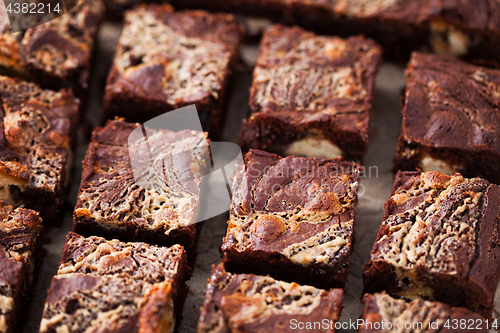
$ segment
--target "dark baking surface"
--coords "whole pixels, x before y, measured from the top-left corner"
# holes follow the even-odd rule
[[[380,332],[374,328],[374,323],[380,323],[385,322],[386,328],[389,322],[394,328],[400,323],[406,322],[421,323],[424,325],[438,321],[438,331],[433,327],[428,327],[418,330],[418,326],[404,331],[410,333],[418,332],[422,333],[431,332],[451,332],[464,333],[473,331],[486,333],[488,330],[486,324],[485,319],[479,315],[463,308],[455,308],[439,302],[423,301],[418,299],[408,303],[403,300],[398,300],[393,298],[385,293],[377,294],[365,294],[363,301],[365,307],[361,318],[373,324],[366,324],[358,333]],[[469,323],[464,326],[457,325],[459,329],[452,329],[455,325],[455,321]],[[444,327],[447,323],[450,328]],[[473,325],[469,325],[472,321]]]
[[[203,305],[198,333],[207,333],[226,332],[232,329],[244,332],[267,333],[295,332],[290,326],[290,320],[294,319],[298,321],[320,322],[325,318],[334,323],[338,320],[342,304],[343,291],[339,289],[332,289],[327,291],[310,287],[287,283],[267,277],[248,274],[232,274],[225,271],[222,265],[214,267],[212,275],[207,287],[207,292]],[[335,332],[335,328],[323,331],[331,333]]]
[[[357,36],[346,39],[319,36],[296,27],[290,28],[275,24],[264,32],[254,73],[254,80],[250,92],[250,103],[251,117],[244,123],[240,142],[243,149],[260,149],[276,153],[282,153],[286,146],[311,134],[323,136],[342,150],[345,158],[349,160],[362,161],[367,145],[375,79],[382,52],[379,46],[374,42],[361,36]]]
[[[389,63],[383,63],[376,81],[370,140],[364,162],[367,167],[367,177],[361,180],[356,224],[354,249],[351,257],[350,272],[340,321],[357,320],[363,311],[361,300],[363,286],[361,276],[365,262],[369,257],[370,250],[375,240],[383,213],[383,206],[391,191],[393,176],[390,171],[400,129],[401,111],[400,96],[405,84],[403,68]],[[99,33],[98,46],[91,78],[90,91],[91,95],[84,113],[84,123],[78,131],[79,142],[75,156],[75,167],[69,193],[69,198],[64,214],[64,222],[60,227],[49,229],[44,246],[45,254],[42,268],[37,281],[35,296],[30,305],[24,333],[37,333],[40,321],[47,290],[59,264],[66,234],[71,230],[73,211],[81,178],[83,161],[87,148],[91,127],[99,124],[102,91],[107,72],[113,58],[114,46],[120,34],[121,25],[107,23]],[[220,254],[219,249],[226,231],[227,215],[224,214],[203,224],[197,249],[198,254],[192,278],[187,282],[190,287],[184,308],[184,318],[180,326],[180,333],[195,333],[198,322],[199,310],[211,271],[211,265],[220,263]],[[244,66],[238,66],[229,98],[229,109],[222,134],[223,140],[236,142],[240,134],[239,129],[248,109],[249,94],[248,90],[251,84],[251,68]],[[245,45],[242,50],[243,58],[251,64],[255,62],[258,50],[256,45]]]
[[[136,8],[128,12],[125,18],[123,33],[119,40],[113,64],[108,77],[104,95],[103,120],[119,115],[132,122],[144,122],[167,111],[195,104],[204,130],[209,132],[212,137],[220,133],[223,116],[223,108],[231,72],[238,57],[238,51],[244,30],[237,21],[234,15],[221,13],[213,14],[202,11],[187,11],[173,12],[173,8],[167,5],[150,5]],[[149,32],[138,38],[133,33],[142,30]]]
[[[407,69],[408,82],[404,103],[402,132],[394,164],[394,170],[413,170],[418,167],[421,159],[426,156],[443,160],[454,166],[466,177],[483,177],[495,183],[500,183],[500,71],[472,65],[448,56],[414,53]]]
[[[495,288],[500,280],[500,251],[498,244],[500,240],[499,218],[500,210],[500,187],[478,178],[466,179],[459,175],[449,176],[435,172],[398,172],[395,178],[392,195],[386,204],[381,226],[369,261],[363,274],[365,285],[365,292],[372,293],[385,290],[394,295],[412,297],[417,293],[453,306],[466,307],[490,319],[494,303]]]

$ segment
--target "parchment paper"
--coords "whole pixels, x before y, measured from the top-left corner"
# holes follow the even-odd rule
[[[383,63],[377,77],[371,124],[370,142],[365,159],[366,177],[361,180],[355,232],[355,242],[351,261],[349,278],[340,321],[356,320],[362,314],[362,304],[360,300],[363,287],[361,275],[373,244],[382,218],[383,206],[391,191],[393,176],[390,170],[401,123],[401,111],[400,98],[405,85],[404,68],[390,63]],[[62,225],[49,230],[46,236],[43,259],[36,286],[35,295],[31,302],[27,315],[27,321],[24,332],[33,333],[38,331],[47,291],[53,276],[56,272],[64,242],[65,235],[71,230],[72,218],[72,210],[75,204],[82,171],[82,164],[92,127],[99,124],[102,93],[106,76],[114,51],[114,47],[121,31],[121,26],[117,24],[104,23],[99,33],[90,84],[90,94],[78,133],[78,144],[75,156],[71,183]],[[211,265],[219,263],[220,259],[219,248],[226,230],[227,214],[223,214],[204,223],[197,249],[198,253],[193,276],[188,283],[190,289],[185,304],[180,329],[180,333],[189,333],[196,332],[199,310],[211,270]],[[258,44],[244,44],[241,51],[242,62],[234,73],[223,134],[223,141],[236,142],[239,136],[242,119],[246,116],[252,67],[256,59],[258,51]],[[495,317],[499,316],[500,293],[497,292]],[[352,332],[351,329],[339,332]]]

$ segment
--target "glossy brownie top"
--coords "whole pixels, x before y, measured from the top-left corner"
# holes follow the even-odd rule
[[[210,98],[218,99],[222,89],[229,76],[229,65],[235,59],[242,36],[242,29],[233,14],[212,14],[202,11],[187,11],[175,12],[169,5],[151,5],[135,8],[127,13],[125,19],[125,27],[119,40],[111,74],[108,80],[107,90],[116,93],[128,92],[136,96],[166,102],[172,105],[188,104]]]
[[[260,46],[260,52],[254,72],[254,78],[251,90],[250,105],[252,112],[280,112],[287,122],[302,123],[314,121],[324,116],[332,117],[341,129],[358,132],[367,140],[368,134],[368,124],[375,77],[381,55],[381,49],[375,42],[360,36],[344,39],[318,36],[296,27],[289,28],[279,25],[274,25],[266,30]]]
[[[61,174],[66,166],[68,155],[71,149],[71,139],[78,117],[80,101],[71,93],[64,90],[57,92],[42,89],[35,84],[0,76],[0,98],[2,114],[0,121],[2,132],[0,136],[0,172],[7,185],[28,186],[52,192],[62,189]]]
[[[130,145],[128,139],[133,130],[140,125],[127,123],[117,120],[108,122],[105,127],[94,130],[93,137],[84,162],[84,170],[76,208],[74,214],[75,218],[91,219],[99,224],[112,227],[131,227],[152,230],[159,230],[168,234],[171,230],[191,225],[195,222],[199,206],[201,180],[206,168],[210,166],[206,133],[187,130],[177,132],[145,129],[149,137],[136,137],[132,134]]]
[[[359,332],[380,332],[380,331],[374,323],[380,324],[384,322],[386,327],[392,324],[395,329],[398,324],[408,323],[414,327],[404,331],[409,333],[418,332],[424,333],[437,331],[435,327],[423,327],[432,323],[439,323],[439,329],[443,329],[448,320],[449,327],[453,327],[457,322],[460,328],[460,320],[465,321],[473,331],[484,332],[488,332],[486,327],[484,318],[477,314],[463,308],[455,308],[439,302],[424,301],[419,299],[408,302],[404,300],[393,298],[385,293],[379,293],[377,294],[366,294],[363,299],[365,306],[362,318],[365,322],[370,322],[371,324],[366,324],[361,327]],[[420,330],[414,325],[422,322],[422,327]]]
[[[245,157],[246,170],[241,168],[236,177],[233,189],[233,197],[228,225],[228,232],[222,248],[233,247],[240,251],[249,250],[272,252],[280,252],[291,260],[302,264],[331,262],[333,256],[340,258],[349,253],[357,198],[359,171],[355,164],[337,160],[291,157],[281,158],[276,155],[252,149]]]
[[[414,53],[408,66],[407,73],[408,80],[403,113],[403,139],[411,143],[416,143],[431,147],[461,149],[487,152],[500,154],[500,71],[476,66],[448,56]]]
[[[60,17],[41,25],[35,27],[26,31],[22,40],[22,51],[25,62],[34,68],[45,71],[57,76],[64,77],[70,72],[79,69],[87,69],[91,59],[92,51],[94,40],[100,21],[104,14],[104,7],[101,0],[80,0],[76,6],[70,11]],[[78,83],[86,85],[88,77],[88,72],[84,77],[80,77]]]
[[[334,289],[327,291],[309,286],[302,286],[295,283],[282,282],[269,277],[246,274],[229,274],[220,264],[213,271],[203,305],[198,328],[198,332],[225,332],[230,329],[248,332],[267,332],[272,327],[278,332],[294,331],[290,329],[290,320],[295,319],[299,321],[320,321],[326,318],[334,322],[338,319],[341,308],[343,293],[341,289]]]

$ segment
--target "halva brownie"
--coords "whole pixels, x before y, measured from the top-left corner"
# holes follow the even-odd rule
[[[500,278],[500,220],[500,187],[479,178],[467,179],[458,174],[450,176],[435,172],[416,172],[397,172],[391,196],[385,206],[385,210],[381,226],[363,275],[365,288],[365,292],[372,293],[386,291],[390,294],[410,299],[419,297],[443,302],[453,306],[467,307],[487,318],[491,318],[495,291]]]
[[[88,86],[89,72],[94,43],[99,24],[104,14],[104,8],[101,0],[80,0],[74,8],[60,17],[22,32],[13,34],[9,24],[7,16],[0,15],[0,41],[6,41],[0,45],[0,74],[20,76],[24,78],[28,77],[46,89],[59,90],[63,88],[71,88],[78,97],[83,98]]]
[[[300,331],[305,332],[335,332],[335,324],[339,318],[342,307],[343,291],[339,289],[324,290],[313,287],[280,281],[269,277],[247,274],[233,274],[226,272],[222,265],[214,267],[205,296],[198,326],[198,333],[233,332],[252,332],[259,333],[268,332],[279,333]]]
[[[252,149],[245,157],[245,167],[241,167],[237,173],[233,189],[233,196],[227,230],[222,247],[222,261],[228,270],[237,273],[251,273],[271,276],[277,279],[311,285],[326,289],[334,287],[344,288],[346,282],[352,246],[359,174],[359,169],[356,164],[335,159],[326,159],[291,157],[281,158],[276,155]]]
[[[414,170],[418,168],[424,171],[437,171],[452,175],[458,171],[466,177],[483,177],[494,183],[500,183],[500,71],[472,65],[448,56],[414,53],[406,71],[408,80],[403,109],[403,121],[402,130],[394,163],[394,170]]]
[[[22,205],[40,212],[45,222],[50,223],[60,218],[59,214],[65,199],[65,189],[69,179],[69,171],[72,160],[72,140],[77,124],[80,106],[80,101],[70,92],[63,89],[59,92],[41,89],[38,85],[6,77],[0,76],[0,198],[16,206]]]
[[[76,206],[74,212],[74,231],[84,235],[97,235],[109,238],[116,238],[126,241],[142,241],[167,246],[180,244],[184,246],[189,255],[194,253],[197,228],[195,224],[200,204],[200,195],[203,176],[207,167],[210,167],[209,146],[206,133],[187,130],[176,132],[165,130],[154,130],[142,127],[148,137],[128,137],[139,125],[116,120],[109,121],[105,127],[95,129],[84,162],[84,169]],[[149,148],[142,150],[133,148],[142,144]],[[138,161],[147,161],[151,157],[150,163],[137,164]],[[139,166],[133,170],[133,161]]]
[[[370,117],[376,72],[381,58],[381,50],[376,43],[361,36],[352,37],[345,39],[318,36],[297,27],[290,28],[279,25],[274,25],[266,30],[260,46],[260,51],[253,77],[253,82],[250,93],[250,103],[251,115],[243,125],[240,142],[243,149],[259,149],[283,155],[297,155],[311,157],[333,158],[339,156],[361,162],[368,142]]]
[[[11,333],[20,332],[24,317],[22,312],[31,294],[34,283],[34,270],[41,244],[42,221],[37,212],[22,208],[14,208],[6,202],[0,201],[0,264],[1,268],[0,273],[0,332]]]
[[[359,333],[380,332],[378,333],[403,332],[407,333],[454,332],[458,333],[475,332],[489,332],[487,322],[483,317],[464,308],[451,307],[443,303],[416,299],[410,302],[400,299],[396,299],[385,293],[379,293],[375,294],[366,294],[363,299],[364,307],[364,311],[361,318],[363,321],[361,326],[358,331]]]
[[[224,99],[232,68],[238,56],[238,51],[243,32],[234,15],[228,14],[212,14],[201,11],[186,11],[176,12],[168,5],[144,5],[129,11],[125,18],[125,27],[119,40],[115,57],[106,85],[104,101],[104,118],[111,118],[115,116],[125,117],[127,121],[142,123],[166,112],[190,105],[195,104],[204,130],[209,132],[212,138],[218,136],[222,126]]]
[[[185,292],[185,280],[189,277],[190,271],[186,264],[186,254],[182,246],[176,245],[169,248],[152,246],[144,243],[125,243],[115,240],[106,241],[104,238],[94,237],[85,238],[71,232],[67,237],[57,275],[53,279],[48,294],[40,327],[40,333],[71,332],[126,332],[134,333],[145,332],[173,332]]]

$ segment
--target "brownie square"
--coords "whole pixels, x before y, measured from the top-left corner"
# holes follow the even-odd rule
[[[414,53],[406,71],[408,80],[403,110],[403,125],[394,162],[394,170],[414,170],[418,168],[424,171],[439,171],[450,175],[460,171],[465,177],[483,177],[494,183],[500,183],[500,71],[472,65],[448,56],[433,55]]]
[[[95,129],[84,162],[84,169],[74,214],[74,231],[84,235],[97,235],[109,238],[116,238],[126,241],[141,241],[166,246],[177,244],[183,245],[190,256],[194,255],[197,230],[196,218],[199,210],[202,178],[210,164],[208,142],[206,133],[187,130],[176,132],[161,130],[144,129],[148,134],[147,142],[153,154],[152,169],[145,165],[136,170],[137,182],[135,178],[129,151],[129,136],[139,125],[116,120],[109,121],[105,127]],[[148,159],[150,151],[138,152],[144,155],[133,155],[136,160]],[[141,143],[143,139],[131,136],[130,147]]]
[[[358,333],[378,332],[391,332],[402,331],[410,333],[451,332],[488,332],[486,320],[478,314],[472,312],[464,308],[451,307],[443,303],[416,299],[410,302],[403,300],[393,298],[385,293],[378,293],[373,295],[367,294],[363,297],[364,311],[361,317],[363,321]]]
[[[0,201],[0,265],[2,268],[0,274],[0,297],[1,301],[0,314],[0,331],[8,333],[13,333],[21,331],[24,318],[23,312],[31,295],[33,284],[34,286],[34,269],[38,257],[41,244],[42,221],[37,212],[22,208],[14,208],[6,202]]]
[[[245,167],[239,167],[233,187],[233,196],[227,230],[222,247],[222,261],[229,271],[237,273],[251,273],[271,276],[277,279],[311,285],[326,289],[333,287],[343,288],[346,282],[352,245],[359,174],[358,165],[337,159],[326,159],[291,157],[282,158],[276,155],[252,149],[245,157]]]
[[[221,332],[273,332],[280,333],[296,331],[299,324],[306,325],[315,322],[323,323],[321,327],[305,327],[305,331],[335,332],[335,324],[339,318],[342,309],[343,289],[324,290],[281,281],[265,276],[246,274],[232,274],[225,271],[223,265],[214,267],[204,299],[198,326],[198,333]]]
[[[250,93],[250,102],[251,116],[245,122],[242,129],[240,142],[244,149],[260,149],[283,155],[297,155],[309,157],[333,158],[339,156],[361,162],[368,142],[370,117],[376,73],[381,56],[381,50],[376,43],[361,36],[353,37],[344,40],[336,37],[320,37],[296,27],[291,28],[278,25],[274,25],[266,30],[260,46],[260,51],[253,77],[253,82]]]
[[[221,129],[223,117],[223,105],[231,70],[238,56],[238,51],[243,32],[234,15],[226,14],[211,14],[201,11],[186,11],[176,12],[168,5],[150,5],[138,7],[128,12],[125,18],[125,27],[119,40],[115,57],[107,81],[105,92],[103,113],[105,118],[111,118],[115,116],[125,117],[128,122],[144,122],[163,113],[189,105],[195,104],[204,130],[209,132],[212,137],[218,135]]]
[[[7,16],[0,14],[0,41],[8,43],[0,47],[0,75],[13,75],[23,78],[29,78],[47,89],[58,90],[62,88],[71,88],[78,97],[83,98],[88,86],[89,72],[94,42],[97,34],[99,24],[104,14],[104,7],[101,0],[80,0],[72,10],[58,18],[20,33],[13,34]]]
[[[467,307],[487,318],[491,318],[495,291],[500,280],[500,249],[498,245],[500,241],[500,187],[479,178],[467,179],[458,174],[450,176],[435,172],[397,172],[391,196],[385,206],[385,210],[381,226],[363,275],[366,292],[373,293],[385,290],[390,294],[411,299],[419,297],[443,302],[453,306]]]
[[[72,160],[72,139],[76,129],[80,106],[80,101],[70,92],[63,89],[59,92],[44,90],[35,84],[0,76],[0,199],[8,202],[16,206],[22,205],[40,212],[45,221],[49,223],[60,220],[60,212],[65,199],[65,189],[69,179],[69,172]]]
[[[117,240],[108,241],[97,236],[85,238],[73,233],[68,233],[57,275],[53,279],[48,293],[39,332],[98,332],[105,328],[107,332],[173,332],[176,319],[182,308],[182,301],[185,295],[185,280],[190,276],[190,271],[186,264],[186,254],[182,246],[176,245],[169,248],[152,246],[144,243],[124,243]]]

